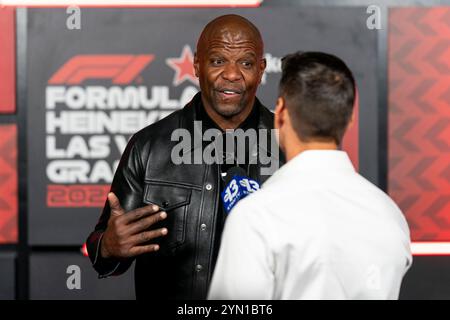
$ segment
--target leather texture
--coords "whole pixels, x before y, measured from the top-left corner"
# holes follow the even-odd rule
[[[163,227],[168,228],[168,234],[150,242],[160,244],[160,251],[141,255],[135,258],[135,286],[137,299],[205,299],[215,263],[213,252],[217,243],[216,226],[220,200],[220,187],[219,164],[174,164],[171,158],[172,149],[179,141],[171,141],[172,132],[178,128],[185,128],[193,137],[195,128],[194,124],[196,119],[195,104],[201,104],[201,95],[199,92],[184,108],[174,112],[165,118],[141,130],[131,138],[122,156],[111,186],[111,191],[115,193],[124,209],[128,211],[150,204],[156,204],[169,214],[166,219],[152,226],[152,229]],[[100,277],[121,274],[129,268],[134,259],[103,259],[99,252],[101,238],[108,222],[111,211],[107,202],[98,223],[88,238],[87,243],[90,258]],[[273,113],[266,108],[256,99],[256,103],[259,113],[258,129],[272,129],[273,125]],[[249,165],[249,176],[263,184],[270,176],[260,173],[261,164],[258,157],[257,163]],[[272,161],[279,161],[280,166],[285,162],[280,151],[277,156],[273,155],[265,148]],[[193,144],[190,152],[193,160],[196,149],[203,146]],[[268,130],[268,141],[271,141],[270,130]]]

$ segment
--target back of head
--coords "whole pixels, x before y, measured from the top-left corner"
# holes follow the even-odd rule
[[[285,101],[291,120],[293,128],[300,139],[305,142],[318,141],[333,141],[339,145],[351,118],[355,96],[355,83],[352,73],[343,61],[335,56],[319,52],[299,52],[285,56],[282,61],[282,75],[279,94]]]

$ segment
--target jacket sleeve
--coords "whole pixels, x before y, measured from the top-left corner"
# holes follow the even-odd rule
[[[145,172],[136,142],[136,134],[130,140],[121,158],[111,186],[111,190],[118,198],[122,207],[127,212],[142,206],[144,176]],[[108,201],[106,200],[102,213],[94,230],[89,236],[87,240],[87,246],[89,257],[95,270],[99,273],[99,278],[103,278],[112,275],[119,275],[125,272],[132,264],[134,258],[123,259],[109,258],[103,258],[100,251],[102,238],[107,226],[110,215],[110,207]]]

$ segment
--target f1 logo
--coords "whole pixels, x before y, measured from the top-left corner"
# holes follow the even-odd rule
[[[111,79],[113,84],[125,85],[131,83],[154,58],[154,55],[120,55],[109,54],[105,55],[78,55],[73,57],[68,61],[57,71],[53,74],[48,83],[52,85],[59,84],[67,84],[72,85],[79,84],[88,79]]]

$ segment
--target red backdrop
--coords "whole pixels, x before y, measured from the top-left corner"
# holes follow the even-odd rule
[[[407,216],[413,241],[439,241],[450,242],[450,8],[438,7],[436,8],[402,8],[391,10],[389,18],[389,98],[389,192]]]
[[[17,191],[17,132],[15,124],[4,124],[0,126],[0,243],[13,243],[17,242],[17,214],[18,210]],[[0,114],[8,114],[15,113],[15,32],[15,13],[13,8],[0,8],[0,110]]]
[[[10,124],[8,125],[0,125],[0,210],[0,243],[12,243],[17,242],[17,213],[18,209],[17,198],[17,140],[16,124]]]
[[[14,24],[15,20],[14,9],[10,8],[0,8],[0,84],[0,113],[15,113],[15,40]]]

